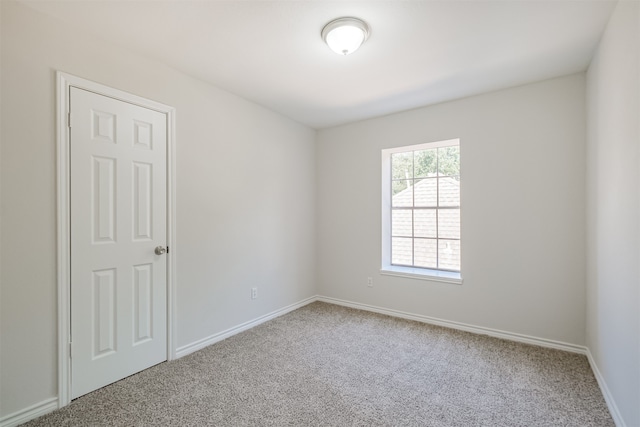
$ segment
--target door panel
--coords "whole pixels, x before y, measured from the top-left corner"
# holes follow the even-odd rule
[[[163,361],[167,359],[166,298],[166,255],[155,255],[154,247],[166,245],[166,115],[158,112],[73,87],[70,91],[70,104],[72,117],[70,154],[71,172],[71,273],[72,399]]]

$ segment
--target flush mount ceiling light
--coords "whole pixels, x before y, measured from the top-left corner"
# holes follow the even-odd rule
[[[369,37],[370,31],[369,26],[363,21],[359,19],[350,17],[342,17],[334,20],[325,25],[321,33],[322,38],[329,47],[335,52],[341,55],[348,55],[358,49],[365,40]]]

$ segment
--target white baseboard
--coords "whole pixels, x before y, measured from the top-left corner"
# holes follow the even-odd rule
[[[290,312],[316,301],[324,302],[415,321],[509,340],[586,355],[595,377],[599,385],[614,421],[617,427],[626,427],[611,393],[588,348],[582,346],[515,333],[420,315],[323,296],[313,296],[239,325],[176,349],[176,357],[179,358],[203,348]],[[14,427],[58,409],[58,397],[53,397],[4,417],[0,419],[0,427]]]
[[[586,347],[578,345],[536,337],[510,332],[452,321],[379,307],[328,297],[318,296],[317,300],[325,302],[382,314],[435,325],[469,332],[481,335],[486,335],[513,341],[519,342],[576,353],[583,354],[587,353]]]
[[[182,357],[215,343],[261,324],[275,318],[283,315],[297,309],[316,301],[318,297],[314,296],[290,305],[267,314],[252,320],[241,324],[226,330],[212,335],[176,349],[176,358]]]
[[[0,427],[14,427],[58,409],[58,397],[53,397],[8,415],[0,419]]]
[[[602,392],[610,413],[617,427],[626,427],[626,424],[623,419],[616,404],[612,394],[611,393],[589,349],[588,348],[586,354],[590,365],[595,377]]]

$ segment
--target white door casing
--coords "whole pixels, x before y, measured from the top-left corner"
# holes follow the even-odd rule
[[[71,399],[175,356],[174,336],[175,216],[175,188],[173,130],[174,108],[59,72],[58,77],[58,196],[59,386],[58,407],[66,405]],[[160,256],[154,253],[155,246],[170,247],[169,253]]]
[[[72,399],[166,360],[166,256],[154,254],[154,247],[166,245],[166,117],[162,113],[73,87],[70,92],[71,124],[70,152],[71,156],[71,273]]]

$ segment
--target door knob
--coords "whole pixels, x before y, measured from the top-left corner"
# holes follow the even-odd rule
[[[155,249],[155,254],[157,255],[161,255],[165,254],[167,250],[166,249],[164,246],[157,246]]]

